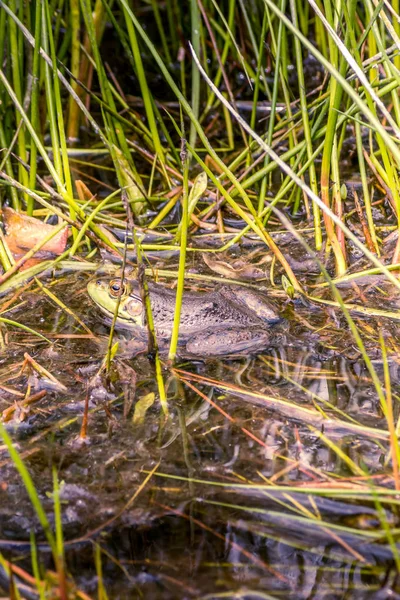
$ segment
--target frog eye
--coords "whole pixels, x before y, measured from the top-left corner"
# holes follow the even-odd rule
[[[112,297],[116,298],[125,294],[126,288],[126,286],[125,282],[121,281],[121,279],[115,279],[110,282],[109,287],[109,292]]]

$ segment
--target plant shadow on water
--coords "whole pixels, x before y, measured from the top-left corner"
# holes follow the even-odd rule
[[[94,594],[97,584],[93,555],[96,544],[101,547],[102,577],[108,592],[112,598],[332,598],[388,598],[400,593],[394,564],[398,501],[393,493],[387,427],[370,374],[352,346],[350,333],[341,328],[332,313],[297,305],[288,324],[289,342],[258,356],[232,360],[184,361],[164,370],[170,416],[166,419],[156,401],[141,419],[132,418],[132,395],[138,401],[158,392],[152,363],[144,354],[133,359],[118,357],[109,378],[99,371],[104,351],[90,333],[79,334],[76,321],[40,294],[28,291],[21,295],[22,304],[12,315],[47,336],[55,335],[52,347],[23,332],[8,330],[8,348],[0,360],[0,409],[48,514],[53,512],[51,466],[55,464],[61,484],[62,518],[68,569],[81,589]],[[0,546],[5,555],[29,569],[30,531],[35,531],[42,562],[52,565],[41,527],[17,472],[3,447],[1,459]],[[108,333],[86,295],[86,275],[63,276],[52,289],[98,334]],[[400,394],[400,368],[394,355],[390,360],[392,395]],[[45,389],[47,395],[28,405],[21,400],[29,387],[31,396]],[[26,362],[32,351],[38,364],[52,374],[53,380]],[[86,401],[89,411],[88,426],[82,435],[82,419]],[[383,381],[383,366],[377,354],[374,366]],[[391,528],[393,545],[388,544],[387,528]]]

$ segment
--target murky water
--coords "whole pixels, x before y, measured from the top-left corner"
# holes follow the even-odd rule
[[[7,417],[7,427],[26,463],[47,513],[52,515],[52,465],[56,466],[62,487],[63,524],[68,568],[79,588],[96,598],[98,582],[94,558],[96,544],[101,548],[102,578],[110,598],[237,598],[249,600],[269,598],[373,598],[400,598],[394,559],[398,522],[386,421],[370,375],[342,321],[333,312],[299,303],[289,310],[286,342],[260,356],[231,361],[181,361],[174,370],[165,363],[163,375],[168,397],[169,419],[161,410],[153,363],[144,354],[133,359],[120,356],[109,378],[99,372],[105,346],[98,339],[107,332],[86,294],[87,274],[64,276],[51,288],[97,335],[96,340],[73,318],[38,291],[26,290],[7,316],[54,338],[53,346],[26,333],[7,326],[0,364],[0,408]],[[0,547],[4,554],[29,569],[29,536],[32,529],[39,544],[41,561],[48,567],[52,565],[40,524],[4,446],[0,455]],[[373,363],[381,382],[384,372],[371,321],[359,322],[372,353]],[[391,386],[396,421],[400,391],[400,367],[395,353],[389,352]],[[133,405],[153,392],[156,398],[141,423],[135,422]],[[21,372],[26,352],[57,380],[28,366]],[[29,388],[31,397],[44,389],[46,394],[27,406],[21,401]],[[397,333],[396,325],[384,325],[389,349]],[[81,432],[86,401],[89,411],[86,435]],[[392,531],[392,547],[386,530]]]

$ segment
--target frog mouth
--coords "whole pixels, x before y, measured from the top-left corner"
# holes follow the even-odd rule
[[[122,322],[128,327],[133,327],[142,325],[140,317],[133,317],[120,312],[122,307],[119,307],[119,309],[116,320],[118,325]],[[104,314],[112,321],[115,316],[115,311],[109,309],[93,299],[94,301]]]

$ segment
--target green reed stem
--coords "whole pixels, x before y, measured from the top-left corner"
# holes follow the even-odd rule
[[[53,173],[51,173],[56,183],[59,193],[65,192],[64,181],[63,162],[61,156],[59,134],[53,86],[52,70],[46,62],[44,65],[45,79],[46,101],[47,114],[51,138],[52,152],[54,159],[54,170],[57,174],[56,179]],[[42,5],[42,45],[45,52],[49,55],[49,39],[48,22],[47,18],[48,10],[47,0]]]
[[[161,163],[165,163],[165,158],[159,135],[155,116],[153,108],[153,102],[148,85],[144,66],[142,61],[142,57],[134,26],[127,13],[125,8],[123,6],[124,15],[128,33],[131,48],[135,65],[136,74],[138,78],[145,110],[150,130],[156,153]],[[167,59],[169,63],[172,62],[167,51]]]
[[[278,93],[281,69],[281,50],[283,39],[283,27],[282,22],[279,22],[278,37],[277,43],[275,42],[272,25],[270,28],[270,34],[273,41],[273,46],[276,46],[275,67],[275,74],[272,93],[271,108],[271,112],[268,124],[267,139],[268,145],[271,145],[275,126],[275,115]],[[265,176],[261,182],[258,205],[258,214],[260,214],[264,207],[267,189],[267,179]],[[266,167],[270,161],[270,157],[267,153],[264,160],[264,167]],[[286,0],[281,0],[281,7],[284,12],[286,5]],[[265,6],[265,20],[268,21],[268,8]],[[263,52],[259,52],[262,56]]]
[[[79,0],[70,0],[70,5],[69,22],[71,33],[71,41],[69,47],[71,58],[70,57],[71,85],[77,95],[81,92],[77,81],[80,77],[81,61],[82,56],[80,38],[80,5]],[[70,141],[78,139],[79,129],[80,110],[71,94],[68,100],[67,136]]]
[[[395,483],[395,488],[400,491],[400,474],[399,470],[400,460],[400,449],[399,440],[396,432],[396,428],[394,420],[392,388],[387,351],[384,337],[381,330],[379,333],[379,339],[381,348],[384,373],[385,392],[384,403],[381,405],[382,411],[386,419],[390,436],[391,455],[392,459],[393,476]]]
[[[386,535],[387,540],[388,544],[392,551],[394,560],[396,567],[397,572],[400,572],[400,557],[398,545],[397,541],[397,537],[393,531],[393,524],[388,522],[387,514],[382,505],[381,500],[376,489],[375,483],[373,480],[371,483],[371,491],[372,495],[379,517],[382,527]]]
[[[40,58],[39,51],[41,43],[41,33],[42,19],[40,3],[37,2],[35,6],[35,26],[34,33],[36,44],[33,50],[32,82],[31,103],[30,110],[32,128],[36,131],[39,129],[39,89],[40,67]],[[30,160],[29,183],[29,187],[32,191],[36,189],[37,157],[37,147],[32,138],[30,148]],[[27,211],[28,215],[32,215],[34,204],[32,197],[28,196],[27,205]]]
[[[156,375],[156,379],[159,393],[160,402],[164,415],[168,418],[169,412],[167,399],[160,358],[159,354],[155,328],[149,292],[146,277],[141,277],[140,282],[143,287],[146,317],[149,337],[153,343],[154,359]],[[139,269],[143,268],[143,255],[140,243],[137,236],[136,231],[133,231],[138,265]]]
[[[191,41],[193,46],[200,55],[200,38],[202,23],[201,25],[200,11],[196,0],[189,0],[191,23]],[[198,121],[199,117],[200,101],[200,74],[194,62],[192,62],[191,81],[191,109],[195,120]],[[191,121],[189,139],[190,145],[194,148],[196,144],[197,130],[194,121]]]
[[[4,157],[0,162],[0,170],[5,166],[6,172],[8,177],[14,179],[14,173],[12,164],[8,153],[6,153],[6,158]],[[8,148],[8,142],[6,138],[3,121],[0,117],[0,144],[3,149]],[[20,203],[17,191],[15,188],[11,188],[10,193],[11,195],[12,205],[15,210],[19,209]]]
[[[189,173],[189,162],[186,156],[186,149],[184,149],[185,157],[182,161],[183,174],[182,214],[180,228],[180,245],[179,264],[175,305],[174,318],[169,353],[169,360],[175,360],[178,342],[180,320],[184,287],[185,279],[186,253],[188,230],[188,221]]]
[[[257,60],[256,77],[254,85],[253,98],[253,104],[250,122],[251,127],[254,129],[256,123],[257,113],[257,105],[259,98],[259,96],[261,81],[264,77],[262,71],[263,71],[264,57],[263,49],[264,47],[264,41],[266,36],[267,24],[267,10],[265,9],[264,11],[262,24],[261,29],[261,34],[259,39],[258,58]],[[214,83],[215,87],[219,87],[219,81],[218,84],[215,78]]]
[[[14,445],[2,422],[0,420],[0,436],[7,448],[9,454],[15,467],[19,473],[25,486],[27,492],[43,530],[52,551],[55,560],[57,565],[57,548],[55,539],[49,522],[30,474]]]
[[[60,490],[56,468],[53,465],[53,498],[54,512],[55,534],[55,540],[57,555],[57,568],[59,579],[58,583],[59,587],[60,598],[68,599],[67,587],[66,582],[65,563],[64,542],[62,522],[62,514],[61,507]]]
[[[56,70],[53,67],[51,74],[51,83],[49,80],[49,92],[54,102],[54,114],[56,121],[52,126],[52,131],[58,129],[58,137],[53,139],[56,144],[58,139],[60,146],[59,150],[62,166],[63,180],[69,197],[73,197],[72,183],[66,141],[60,85]],[[47,35],[51,58],[53,65],[57,65],[57,60],[54,41],[52,32],[51,19],[49,9],[48,0],[44,0],[45,15],[47,28],[43,27],[43,33],[45,37]],[[70,206],[70,217],[75,220],[75,212],[72,206]],[[54,143],[53,145],[53,154],[54,152]]]
[[[102,547],[96,542],[94,550],[94,559],[96,571],[97,581],[97,600],[108,600],[108,596],[105,588],[104,583],[102,564]]]
[[[218,62],[218,68],[215,76],[214,83],[218,88],[220,84],[222,77],[222,70],[221,65],[224,66],[226,62],[229,52],[232,46],[232,39],[231,35],[225,35],[224,38],[225,40],[223,49],[221,53],[221,63]],[[229,8],[228,17],[226,25],[227,25],[228,31],[232,33],[234,28],[235,11],[236,5],[236,0],[229,0]],[[212,90],[207,89],[208,96],[206,105],[204,109],[202,118],[200,119],[200,123],[203,118],[209,111],[215,99],[215,97]]]
[[[166,60],[168,64],[172,64],[172,60],[171,55],[169,50],[168,41],[164,28],[163,24],[163,20],[161,16],[159,6],[157,0],[151,0],[151,3],[157,27],[160,37],[163,50]]]
[[[304,131],[304,136],[307,152],[308,160],[312,156],[313,152],[312,135],[310,126],[303,65],[303,54],[301,44],[299,38],[294,36],[294,48],[296,60],[299,94],[302,120]],[[322,246],[321,216],[319,207],[313,202],[313,210],[315,233],[315,244],[316,250],[320,250]],[[318,189],[316,169],[314,161],[310,161],[309,174],[309,184],[312,191],[318,196]],[[295,27],[298,27],[298,17],[296,0],[290,0],[290,9],[293,23]],[[281,7],[281,11],[284,13],[284,7]],[[280,28],[284,24],[280,21]]]
[[[44,582],[41,577],[39,563],[38,551],[34,532],[32,530],[30,533],[30,544],[31,562],[33,575],[35,579],[35,583],[39,596],[39,600],[46,600],[45,593],[45,586]]]
[[[117,189],[105,198],[92,210],[91,210],[89,215],[86,219],[81,228],[70,250],[70,255],[74,256],[83,238],[87,231],[91,226],[92,223],[95,218],[110,201],[113,198],[121,193],[121,189]]]
[[[8,20],[9,34],[8,38],[10,46],[10,53],[12,57],[11,64],[12,77],[16,98],[17,96],[19,102],[22,102],[23,96],[22,84],[23,78],[23,69],[22,54],[19,47],[19,34],[15,23],[11,18]],[[17,128],[19,128],[18,139],[18,154],[25,163],[27,159],[25,129],[18,109],[16,107],[15,112],[15,120]],[[18,169],[19,178],[23,185],[28,186],[28,175],[25,169],[19,164]],[[17,8],[16,4],[16,0],[9,0],[10,10],[15,13]],[[16,209],[20,208],[18,198]]]

